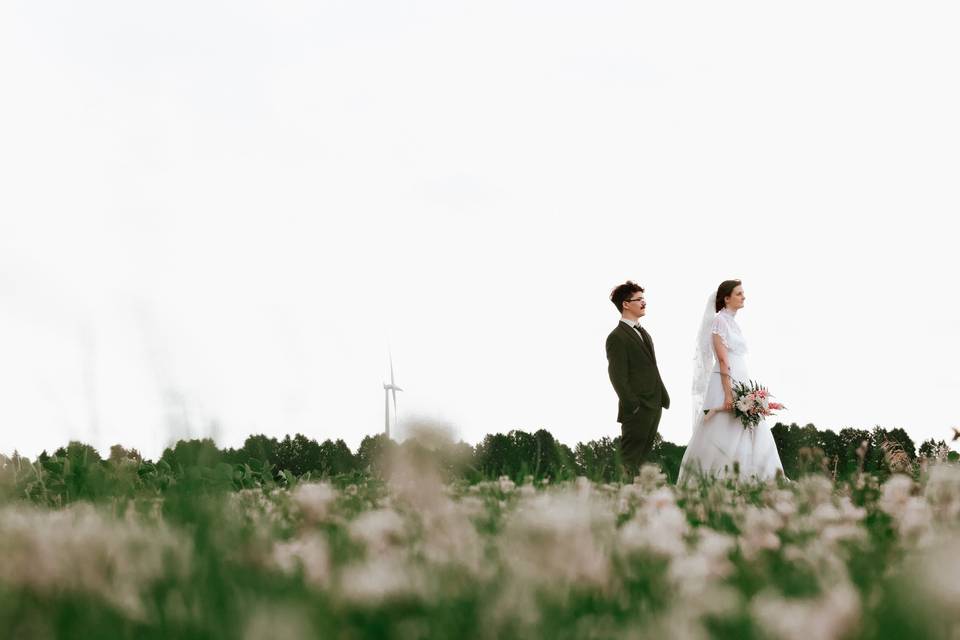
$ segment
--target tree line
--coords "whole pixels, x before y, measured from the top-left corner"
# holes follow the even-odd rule
[[[507,476],[519,482],[528,477],[558,481],[581,476],[604,482],[623,480],[618,438],[603,437],[569,447],[543,428],[531,433],[520,429],[488,435],[475,446],[442,438],[411,438],[398,443],[381,434],[365,436],[355,452],[342,439],[319,441],[299,433],[279,439],[261,434],[249,436],[240,448],[219,448],[211,438],[181,440],[164,450],[157,463],[143,459],[137,451],[114,445],[105,461],[92,446],[75,442],[49,455],[44,451],[35,463],[60,472],[72,459],[75,470],[80,456],[86,465],[134,460],[149,474],[155,468],[184,474],[193,469],[220,469],[220,475],[233,478],[233,484],[243,487],[245,478],[270,478],[277,481],[308,476],[313,478],[380,475],[393,453],[403,453],[411,460],[428,462],[450,479],[472,482]],[[923,459],[957,457],[944,440],[927,439],[918,448],[903,428],[820,430],[811,424],[804,425],[777,423],[771,428],[788,478],[817,471],[840,481],[860,472],[884,475],[894,471],[911,472]],[[649,461],[658,465],[675,482],[685,447],[664,440],[658,434]]]

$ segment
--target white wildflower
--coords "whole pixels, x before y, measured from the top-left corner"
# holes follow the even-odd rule
[[[693,551],[688,554],[678,554],[673,557],[667,575],[677,587],[681,595],[686,598],[695,598],[701,596],[710,588],[712,583],[730,575],[734,568],[728,556],[736,543],[730,536],[716,532],[705,527],[699,530],[699,537]]]
[[[930,466],[929,477],[924,490],[924,496],[932,508],[934,516],[938,522],[956,527],[960,524],[960,468],[952,464],[936,464]]]
[[[578,476],[575,480],[575,487],[578,492],[582,494],[589,494],[592,490],[592,484],[589,479],[584,476]]]
[[[914,496],[907,500],[902,509],[897,523],[899,532],[904,541],[910,542],[922,546],[930,542],[933,532],[932,526],[933,522],[933,513],[928,504],[923,498]]]
[[[827,478],[823,476],[815,474],[811,474],[802,478],[793,485],[798,497],[798,502],[802,505],[806,505],[813,509],[819,504],[830,501],[833,495],[834,487],[833,483]]]
[[[400,515],[392,509],[375,509],[361,514],[349,524],[349,531],[351,538],[364,544],[370,554],[377,555],[383,554],[392,547],[398,547],[405,541],[405,524]]]
[[[789,599],[770,593],[764,593],[756,597],[750,607],[752,615],[767,636],[784,640],[833,640],[851,636],[859,629],[861,614],[861,604],[859,595],[854,587],[846,583],[840,583],[817,599]]]
[[[914,487],[914,483],[911,478],[901,474],[895,474],[882,486],[882,495],[877,505],[885,512],[896,519],[901,517]]]
[[[484,575],[494,569],[485,560],[483,543],[472,522],[473,514],[482,512],[484,507],[483,503],[466,505],[448,500],[442,507],[438,506],[421,514],[424,534],[418,546],[427,561],[435,564],[458,565],[477,575]]]
[[[916,615],[921,615],[928,619],[950,622],[955,625],[960,623],[960,546],[960,540],[954,536],[944,536],[910,559],[908,565],[911,569],[905,591],[906,608]]]
[[[314,533],[309,533],[301,537],[275,544],[272,555],[273,560],[278,567],[288,573],[301,569],[303,573],[304,581],[311,586],[322,588],[328,586],[330,579],[330,556],[328,546],[325,539],[321,535]]]
[[[506,566],[520,579],[546,585],[605,585],[609,577],[610,560],[604,539],[596,534],[614,530],[612,513],[600,509],[595,502],[583,499],[582,495],[565,491],[539,495],[522,503],[513,514],[509,516],[501,536],[500,547]]]
[[[256,605],[247,619],[242,638],[246,640],[300,640],[314,636],[309,621],[302,610],[293,607],[270,605]]]
[[[23,589],[43,596],[65,591],[96,596],[133,619],[143,619],[145,612],[142,596],[157,581],[171,575],[183,579],[188,569],[191,548],[190,542],[162,523],[146,524],[131,510],[125,519],[118,519],[102,514],[89,504],[78,504],[59,511],[45,511],[31,508],[9,507],[0,511],[0,543],[4,550],[0,571],[0,585],[9,589]]]
[[[622,526],[618,535],[620,547],[627,552],[645,550],[670,557],[679,556],[685,552],[684,538],[689,528],[685,512],[677,507],[673,492],[670,488],[664,487],[649,495],[631,520]]]
[[[654,464],[645,464],[641,467],[639,475],[634,478],[634,484],[646,491],[652,490],[665,484],[667,480],[666,475],[661,470],[659,466]]]
[[[777,533],[782,527],[783,522],[782,516],[772,509],[747,506],[744,512],[744,522],[739,539],[741,549],[745,557],[749,559],[764,550],[775,550],[780,548],[780,539]]]
[[[486,505],[483,499],[472,495],[460,498],[456,503],[462,517],[467,519],[471,519],[483,516],[486,512]]]
[[[776,489],[771,491],[768,496],[769,502],[774,510],[786,519],[792,517],[797,511],[796,497],[793,492],[785,490]]]
[[[349,566],[343,571],[341,583],[341,593],[343,597],[355,603],[370,606],[377,606],[388,600],[423,597],[425,583],[422,571],[404,562],[398,557],[380,557]]]
[[[623,484],[619,489],[616,502],[617,513],[622,515],[628,512],[643,501],[646,491],[640,484]]]
[[[850,522],[862,522],[865,518],[868,512],[864,508],[855,506],[849,496],[843,496],[839,502],[839,509],[840,517],[843,521]]]
[[[291,494],[293,501],[299,508],[308,522],[317,523],[325,520],[329,515],[337,496],[337,491],[328,483],[322,482],[320,483],[304,483],[298,484]]]

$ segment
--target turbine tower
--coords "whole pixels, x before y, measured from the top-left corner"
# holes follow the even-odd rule
[[[391,379],[390,384],[383,383],[383,387],[385,392],[385,435],[389,440],[391,431],[390,426],[390,418],[389,403],[391,392],[393,396],[394,422],[396,425],[397,415],[397,406],[396,391],[403,391],[401,387],[396,386],[391,351],[390,356],[390,369]]]

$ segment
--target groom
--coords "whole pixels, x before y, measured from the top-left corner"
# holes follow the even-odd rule
[[[649,333],[640,326],[639,319],[645,316],[646,305],[643,288],[629,280],[613,289],[610,299],[622,316],[618,325],[609,335],[606,341],[609,377],[619,399],[619,411],[617,420],[621,423],[621,455],[629,473],[635,473],[651,450],[663,409],[669,408],[670,400],[657,367],[653,343]]]

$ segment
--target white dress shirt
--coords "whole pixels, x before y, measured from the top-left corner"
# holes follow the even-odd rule
[[[634,329],[637,334],[645,345],[645,341],[642,334],[639,329],[639,322],[630,320],[622,317],[620,321],[626,324]]]

